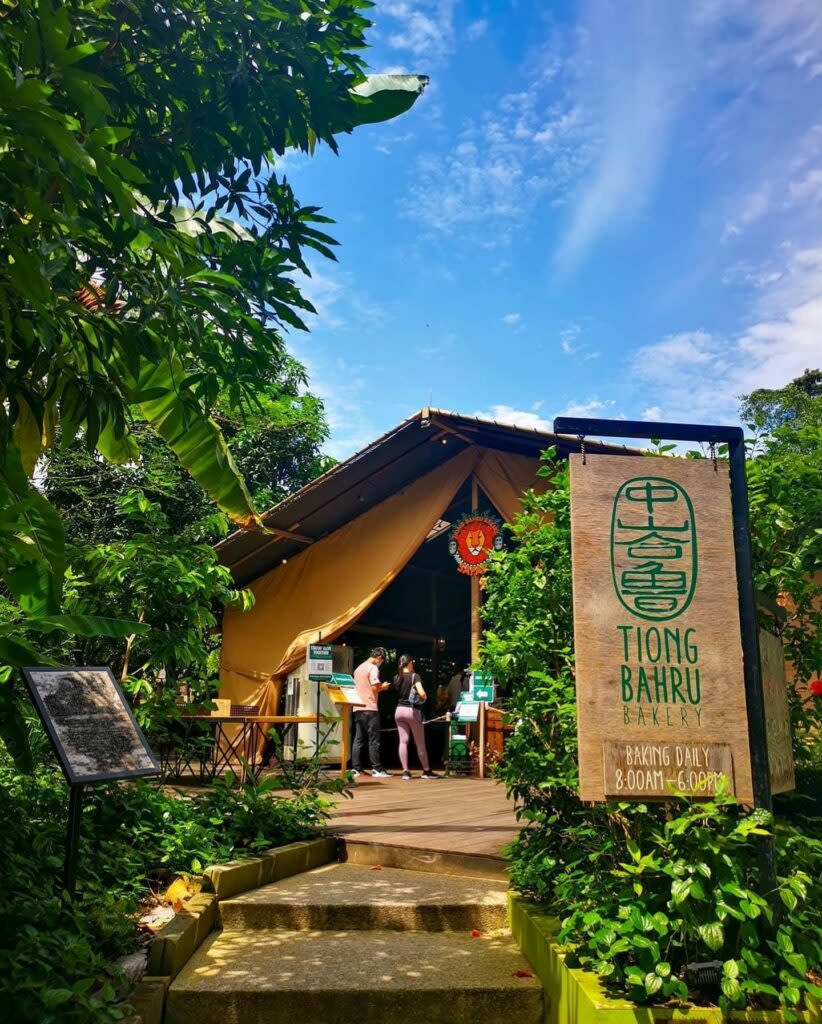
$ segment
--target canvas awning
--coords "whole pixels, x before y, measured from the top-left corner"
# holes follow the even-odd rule
[[[538,475],[539,459],[470,445],[433,469],[251,583],[256,605],[246,613],[227,608],[223,622],[222,683],[221,696],[230,697],[233,703],[259,704],[263,713],[275,713],[284,677],[304,660],[307,643],[320,639],[331,642],[348,629],[402,571],[453,499],[462,484],[472,473],[501,516],[509,522],[520,508],[523,491],[545,487]]]

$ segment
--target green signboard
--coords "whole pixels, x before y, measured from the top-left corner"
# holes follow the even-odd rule
[[[495,697],[495,686],[494,681],[490,674],[482,672],[474,672],[472,675],[471,692],[471,700],[481,703],[492,703]]]

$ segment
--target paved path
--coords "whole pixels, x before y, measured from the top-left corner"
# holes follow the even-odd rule
[[[511,802],[507,800],[503,787],[493,781],[458,777],[424,780],[418,777],[408,783],[397,776],[379,781],[362,775],[354,790],[354,799],[339,798],[331,827],[344,837],[356,840],[454,853],[499,856],[503,846],[512,840],[518,831]]]

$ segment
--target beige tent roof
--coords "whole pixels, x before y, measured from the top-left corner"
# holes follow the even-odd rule
[[[248,583],[360,515],[469,447],[478,447],[534,458],[554,444],[562,458],[579,449],[579,440],[542,431],[426,407],[263,514],[263,521],[271,533],[236,531],[217,546],[218,555],[240,584]],[[590,450],[625,451],[624,447],[587,441]]]

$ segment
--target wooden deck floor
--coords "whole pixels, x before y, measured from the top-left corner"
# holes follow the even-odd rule
[[[338,798],[336,811],[331,826],[337,833],[348,839],[450,853],[499,856],[503,846],[513,839],[518,830],[511,803],[507,800],[503,787],[494,781],[458,777],[424,780],[404,781],[398,776],[377,781],[363,775],[355,786],[353,799]]]

